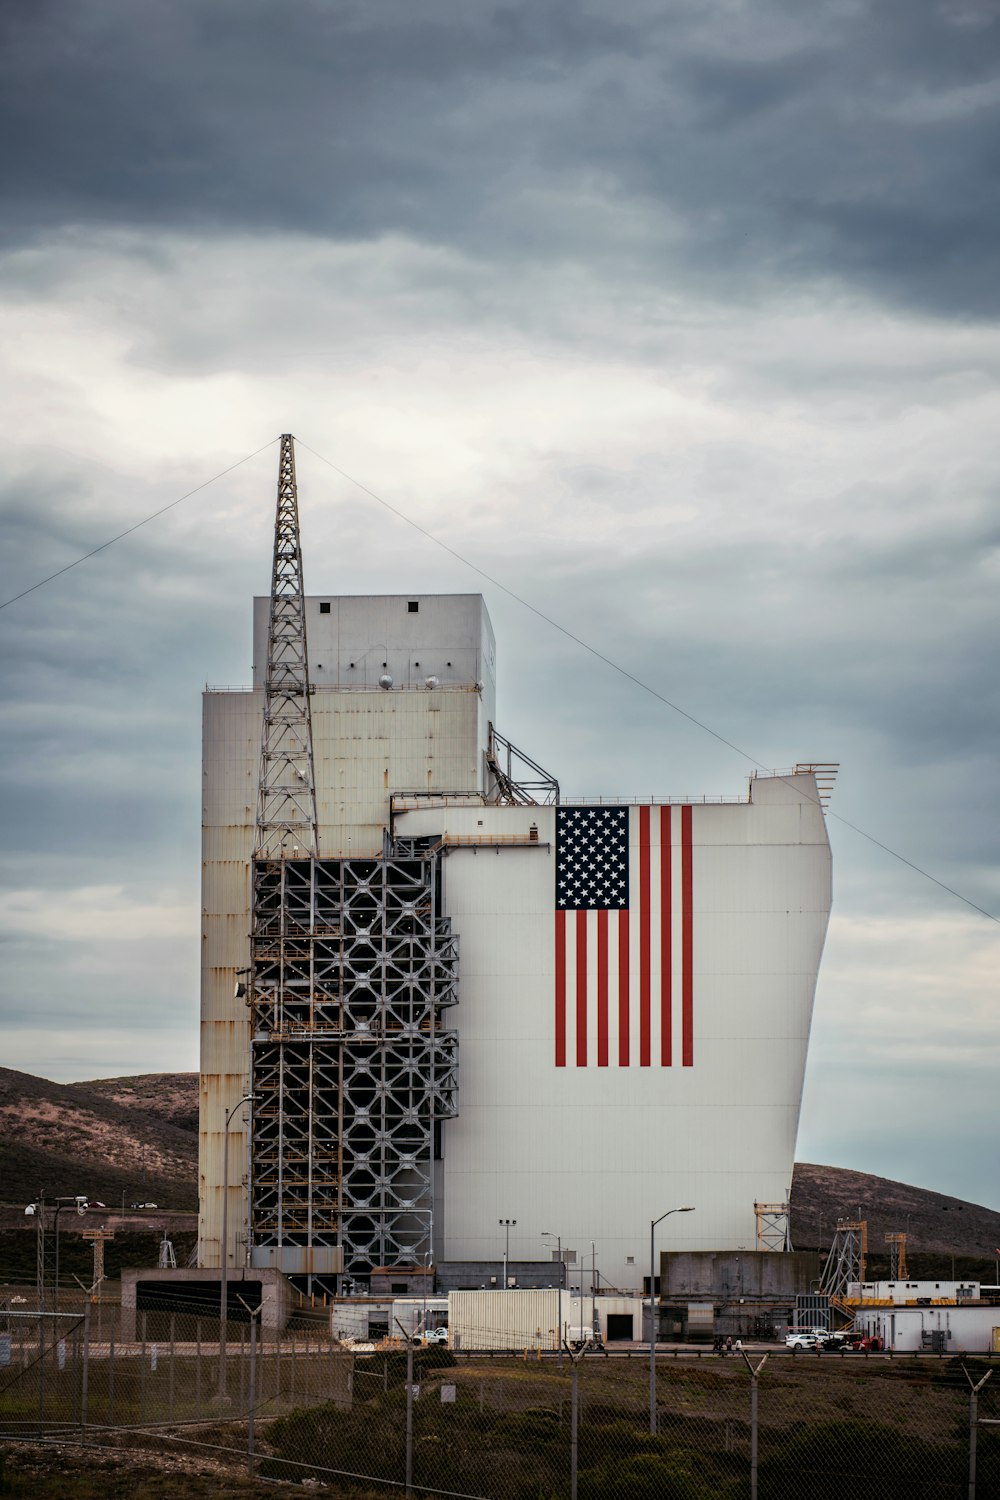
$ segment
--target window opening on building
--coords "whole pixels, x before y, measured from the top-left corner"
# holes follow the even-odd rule
[[[323,614],[329,614],[331,611],[331,606],[330,602],[321,602],[319,606],[319,612]]]
[[[419,601],[412,601],[408,601],[408,612],[415,613],[419,611]]]

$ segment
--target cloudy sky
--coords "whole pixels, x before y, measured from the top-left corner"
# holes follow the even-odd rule
[[[1000,542],[998,496],[1000,18],[983,0],[331,0],[11,0],[0,15],[0,300],[4,441],[0,457],[0,597],[7,600],[252,453],[257,455],[124,540],[0,611],[3,647],[2,1062],[61,1080],[197,1066],[200,689],[250,680],[250,596],[268,589],[276,451],[270,441],[287,430],[741,749],[727,748],[483,583],[499,641],[500,728],[579,793],[740,794],[753,767],[840,760],[833,810],[987,910],[1000,914],[996,688]],[[805,1093],[799,1158],[877,1172],[1000,1207],[997,1124],[999,926],[832,819],[836,894]],[[301,447],[298,461],[308,589],[315,591],[470,591],[478,578]]]

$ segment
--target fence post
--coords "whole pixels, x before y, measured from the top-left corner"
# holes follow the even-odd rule
[[[256,1388],[257,1322],[256,1316],[251,1311],[248,1410],[248,1473],[252,1479],[254,1472],[254,1455]]]
[[[146,1412],[146,1394],[148,1350],[147,1345],[147,1315],[145,1311],[141,1315],[141,1323],[140,1328],[141,1338],[139,1410],[139,1424],[144,1425]]]
[[[571,1355],[571,1428],[570,1455],[570,1500],[577,1500],[578,1470],[578,1426],[579,1410],[578,1387],[578,1356]]]
[[[201,1378],[202,1374],[201,1367],[202,1324],[200,1316],[196,1320],[196,1353],[195,1376],[195,1405],[197,1418],[201,1419]]]
[[[91,1307],[89,1296],[85,1302],[84,1311],[82,1338],[81,1410],[80,1419],[81,1429],[85,1431],[88,1420],[90,1325]]]
[[[405,1453],[405,1493],[408,1498],[412,1493],[413,1469],[413,1390],[414,1368],[412,1341],[407,1341],[406,1398],[406,1430]]]
[[[109,1365],[107,1410],[106,1419],[109,1425],[114,1425],[115,1391],[115,1329],[112,1325],[109,1344]]]
[[[169,1420],[173,1422],[174,1416],[175,1362],[175,1314],[171,1313],[169,1326],[170,1362],[168,1381],[168,1408]]]
[[[41,1298],[39,1298],[38,1331],[38,1434],[40,1438],[44,1433],[45,1387],[44,1365],[45,1361],[45,1337]]]
[[[758,1380],[760,1372],[769,1357],[765,1354],[755,1368],[751,1363],[745,1351],[740,1350],[751,1377],[751,1407],[750,1500],[758,1500],[758,1437],[759,1433],[758,1414]]]
[[[970,1386],[968,1500],[976,1500],[976,1472],[978,1421],[978,1392],[992,1374],[992,1370],[988,1370],[978,1383],[974,1383],[967,1369],[963,1365],[963,1369]]]

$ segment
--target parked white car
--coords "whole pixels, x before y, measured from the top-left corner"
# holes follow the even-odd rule
[[[448,1341],[448,1329],[442,1325],[433,1329],[427,1330],[420,1336],[423,1343],[428,1344],[436,1344],[447,1345]]]
[[[790,1349],[818,1349],[826,1342],[825,1332],[818,1333],[811,1331],[801,1331],[788,1334],[785,1339],[785,1346]]]

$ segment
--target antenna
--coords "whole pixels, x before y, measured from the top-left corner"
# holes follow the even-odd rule
[[[267,654],[266,678],[254,858],[313,857],[318,855],[318,830],[305,625],[304,594],[293,436],[281,435]]]

